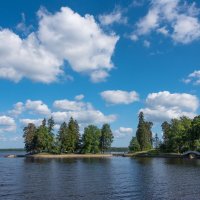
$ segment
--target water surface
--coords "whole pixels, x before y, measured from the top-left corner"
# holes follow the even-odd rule
[[[77,200],[116,200],[120,199],[127,200],[137,199],[135,200],[145,199],[149,200],[154,199],[178,199],[176,200],[185,199],[200,199],[200,160],[186,160],[176,159],[154,158],[142,158],[138,159],[118,157],[109,158],[59,159],[39,159],[17,158],[3,158],[4,152],[0,154],[0,199],[5,200],[39,200],[43,199],[48,200],[60,200],[64,199]],[[22,152],[17,153],[22,155]]]

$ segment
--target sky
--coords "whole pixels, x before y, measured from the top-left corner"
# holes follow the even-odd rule
[[[99,1],[87,0],[29,0],[1,0],[0,5],[0,148],[20,148],[24,146],[23,139],[23,127],[30,123],[34,123],[39,126],[43,118],[53,117],[56,123],[55,132],[63,121],[68,121],[71,116],[79,122],[81,133],[88,124],[95,124],[100,128],[103,123],[110,123],[115,138],[112,146],[123,147],[128,146],[131,139],[135,134],[137,128],[139,112],[144,112],[145,119],[154,122],[153,133],[157,133],[162,139],[162,132],[160,126],[163,121],[169,121],[173,118],[178,118],[184,115],[191,118],[199,114],[200,82],[200,1],[168,0],[103,0]]]

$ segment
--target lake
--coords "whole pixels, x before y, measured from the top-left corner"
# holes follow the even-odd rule
[[[43,160],[23,158],[4,158],[3,155],[16,153],[21,154],[23,152],[0,152],[0,200],[58,200],[67,199],[71,200],[122,200],[134,200],[132,199],[140,200],[145,199],[149,200],[178,199],[176,200],[184,199],[189,200],[200,199],[200,160],[190,160],[158,158],[142,158],[138,159],[119,157],[108,158],[60,159],[43,159]]]

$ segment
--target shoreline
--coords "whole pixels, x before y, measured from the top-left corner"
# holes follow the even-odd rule
[[[32,155],[25,155],[25,157],[30,158],[51,158],[49,159],[54,158],[109,158],[113,156],[112,154],[36,154]]]

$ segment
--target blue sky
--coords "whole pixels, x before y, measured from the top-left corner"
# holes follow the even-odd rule
[[[23,147],[22,129],[29,122],[40,124],[41,118],[53,116],[56,121],[56,129],[63,120],[68,120],[71,115],[78,120],[82,131],[84,127],[91,123],[101,127],[103,123],[110,122],[115,138],[113,146],[127,146],[137,127],[137,118],[139,111],[143,111],[146,118],[154,123],[153,131],[162,136],[160,125],[164,120],[168,120],[185,115],[191,118],[199,114],[200,62],[199,52],[200,48],[200,5],[198,1],[165,0],[143,1],[128,0],[124,1],[105,0],[99,1],[88,0],[84,1],[78,0],[47,1],[37,0],[32,1],[20,0],[15,1],[7,0],[0,3],[0,105],[0,148],[6,148]]]

